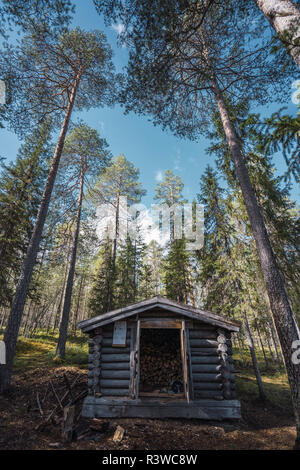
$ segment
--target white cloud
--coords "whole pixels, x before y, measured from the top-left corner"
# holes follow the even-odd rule
[[[125,30],[125,26],[121,23],[117,23],[119,24],[114,24],[111,26],[114,31],[117,32],[118,35],[122,34]]]
[[[137,220],[137,225],[139,228],[139,233],[142,237],[144,243],[149,244],[153,239],[163,247],[170,239],[170,231],[163,231],[158,228],[157,217],[150,209],[147,209],[145,205]],[[103,204],[98,207],[96,213],[96,219],[91,224],[96,232],[98,238],[100,242],[106,238],[108,233],[112,240],[115,232],[115,210],[112,206]],[[120,221],[118,243],[126,241],[127,229],[129,229],[129,236],[133,235],[130,230],[134,232],[136,225],[134,222],[130,229],[130,221],[128,227],[129,215],[125,206],[120,212]]]
[[[163,179],[163,172],[160,170],[158,170],[156,174],[155,179],[157,182],[161,182]]]

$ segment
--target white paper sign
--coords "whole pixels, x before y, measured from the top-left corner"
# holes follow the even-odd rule
[[[112,346],[115,347],[126,347],[126,332],[127,330],[126,325],[126,321],[116,321],[114,324],[113,342]]]

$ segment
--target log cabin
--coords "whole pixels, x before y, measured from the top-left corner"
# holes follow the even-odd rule
[[[79,323],[78,327],[89,336],[88,375],[88,394],[84,401],[82,413],[83,417],[92,417],[192,418],[211,420],[240,419],[240,403],[236,398],[234,368],[232,353],[231,335],[239,330],[238,323],[213,313],[167,299],[161,296],[156,297],[88,319]]]

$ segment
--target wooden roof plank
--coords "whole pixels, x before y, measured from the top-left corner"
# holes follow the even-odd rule
[[[233,331],[239,331],[239,324],[214,313],[201,310],[188,305],[178,303],[160,296],[156,296],[156,297],[139,302],[126,307],[117,309],[81,322],[77,325],[84,332],[88,332],[98,327],[103,326],[116,321],[124,319],[155,308],[159,308],[177,313],[195,320],[221,327]]]

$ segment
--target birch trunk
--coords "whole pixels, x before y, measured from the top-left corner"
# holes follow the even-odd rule
[[[80,185],[79,190],[77,210],[76,221],[76,226],[74,234],[73,241],[70,264],[66,287],[62,317],[60,326],[58,342],[56,352],[56,356],[63,358],[65,358],[65,351],[70,311],[72,294],[74,277],[77,253],[79,233],[80,227],[82,204],[83,193],[84,177],[84,167],[82,163],[80,179]]]
[[[17,287],[4,337],[4,341],[6,346],[6,365],[0,365],[0,392],[7,390],[10,386],[13,363],[17,341],[26,299],[39,247],[43,229],[57,172],[72,111],[76,95],[80,80],[80,75],[78,74],[75,80],[63,123],[60,133],[45,187],[42,197],[34,228],[23,265],[19,281]]]
[[[240,185],[260,260],[261,266],[275,324],[281,346],[291,390],[292,398],[296,421],[297,433],[297,437],[296,446],[300,446],[300,365],[292,363],[292,346],[293,342],[299,339],[299,330],[287,296],[282,276],[278,268],[265,225],[249,176],[242,151],[241,145],[232,122],[222,93],[218,85],[217,81],[212,79],[212,87],[220,114],[225,134],[235,168],[235,172]]]
[[[264,15],[268,20],[277,33],[279,37],[284,43],[289,53],[300,68],[300,11],[299,9],[292,0],[255,0],[255,2]]]

